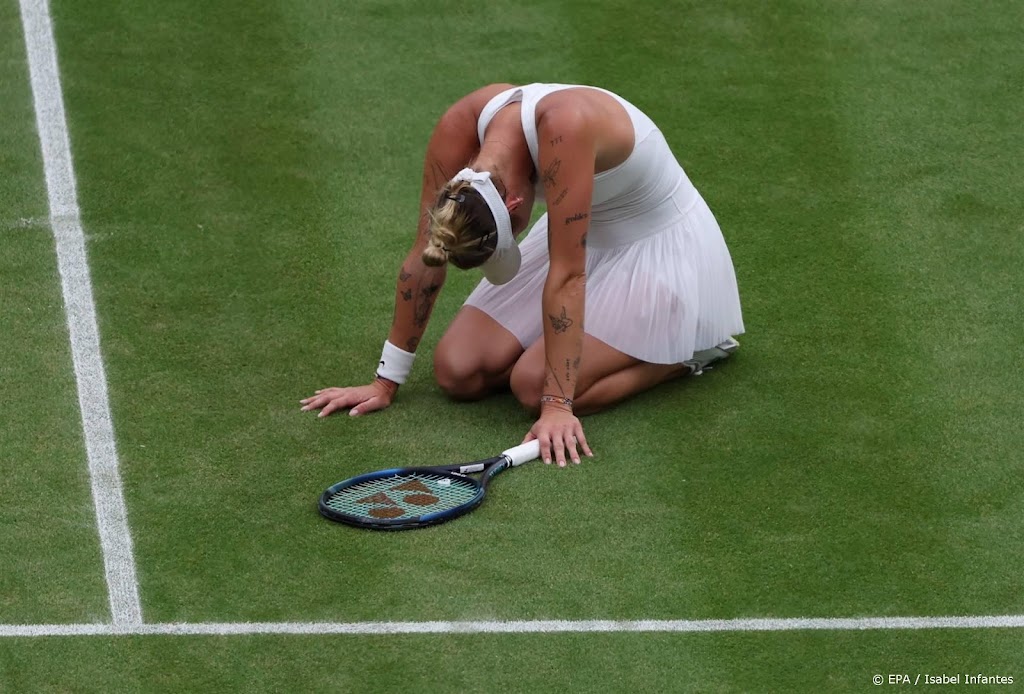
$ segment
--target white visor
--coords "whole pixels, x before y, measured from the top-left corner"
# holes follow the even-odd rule
[[[497,228],[497,239],[494,252],[481,267],[484,275],[489,282],[496,285],[505,284],[515,277],[521,265],[521,253],[512,232],[510,215],[503,199],[491,180],[491,172],[478,172],[466,167],[452,179],[451,183],[466,181],[481,195],[491,212]]]

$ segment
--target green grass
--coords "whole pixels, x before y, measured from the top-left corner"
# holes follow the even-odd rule
[[[68,639],[56,643],[18,640],[4,645],[16,666],[0,664],[0,673],[12,691],[55,692],[78,691],[362,691],[487,692],[502,691],[641,692],[689,691],[712,692],[871,691],[873,675],[984,673],[1014,676],[1014,686],[1019,686],[1021,636],[1018,630],[991,635],[972,632],[721,634],[679,635],[666,634],[466,636],[168,638]],[[1013,691],[1013,687],[971,686],[970,691]],[[59,667],[42,659],[58,649],[63,659]],[[66,663],[81,663],[69,672]]]
[[[52,10],[145,618],[148,622],[821,617],[1022,613],[1022,406],[1021,223],[1022,9],[1015,3],[776,2],[772,3],[553,2],[419,5],[411,2],[279,3],[56,2]],[[364,533],[326,523],[314,511],[321,488],[351,474],[428,455],[445,462],[486,455],[518,442],[532,422],[506,394],[472,406],[448,403],[432,385],[431,348],[477,278],[451,272],[412,378],[391,410],[377,417],[320,419],[298,412],[298,400],[316,388],[367,381],[389,324],[395,273],[412,235],[423,150],[434,120],[459,96],[489,81],[589,82],[616,90],[653,115],[722,224],[737,267],[748,331],[738,356],[707,376],[661,388],[584,422],[597,458],[569,471],[531,465],[500,477],[483,509],[450,525],[404,535]],[[0,689],[45,691],[329,689],[475,691],[860,691],[875,673],[984,671],[1024,677],[1019,630],[921,632],[344,637],[164,637],[5,639],[0,644]],[[3,501],[0,555],[18,559],[0,575],[0,623],[106,621],[108,617],[52,245],[45,226],[11,221],[45,217],[45,197],[15,2],[0,7],[0,144],[3,251],[0,255]],[[52,519],[46,499],[61,489],[69,510]]]
[[[527,635],[478,638],[466,636],[168,638],[70,639],[58,644],[64,661],[83,664],[71,671],[40,659],[46,645],[20,640],[7,645],[7,653],[22,660],[16,667],[1,668],[12,691],[62,692],[67,691],[370,691],[493,692],[498,687],[511,692],[561,691],[596,692],[870,691],[874,674],[983,674],[1011,676],[1019,686],[1020,632],[1008,631],[993,637],[975,632],[720,634],[682,635]],[[1007,687],[974,687],[970,691],[1005,691]]]
[[[80,420],[52,236],[46,219],[47,203],[17,5],[0,4],[0,124],[0,261],[0,511],[0,558],[0,623],[19,623],[95,621],[108,618],[107,598],[83,447]]]

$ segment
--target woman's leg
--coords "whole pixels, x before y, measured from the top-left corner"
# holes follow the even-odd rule
[[[516,337],[483,311],[472,306],[463,306],[450,325],[438,344],[434,354],[434,370],[437,383],[454,400],[474,400],[479,399],[495,391],[507,388],[512,368],[523,353],[523,348]]]
[[[668,380],[687,374],[692,369],[684,364],[653,364],[641,361],[615,349],[590,335],[584,335],[581,365],[574,397],[574,411],[578,414],[587,414],[602,410],[629,397]],[[510,376],[511,389],[521,403],[532,411],[538,410],[545,372],[544,341],[542,337],[528,348],[516,362]]]

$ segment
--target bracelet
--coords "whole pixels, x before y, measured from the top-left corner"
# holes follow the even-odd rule
[[[573,400],[569,398],[560,396],[549,395],[541,395],[540,400],[541,403],[555,403],[565,405],[572,409],[573,405]]]
[[[379,363],[379,367],[376,373],[377,377],[392,381],[399,385],[404,383],[411,370],[415,357],[415,353],[405,351],[396,346],[389,341],[385,341]]]

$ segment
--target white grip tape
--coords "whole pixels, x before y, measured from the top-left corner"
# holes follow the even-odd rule
[[[535,439],[504,451],[502,454],[510,459],[513,467],[539,458],[540,454],[540,441]]]
[[[399,384],[404,384],[410,372],[415,358],[415,353],[407,352],[394,345],[389,341],[385,341],[376,374],[379,377],[384,378]]]

